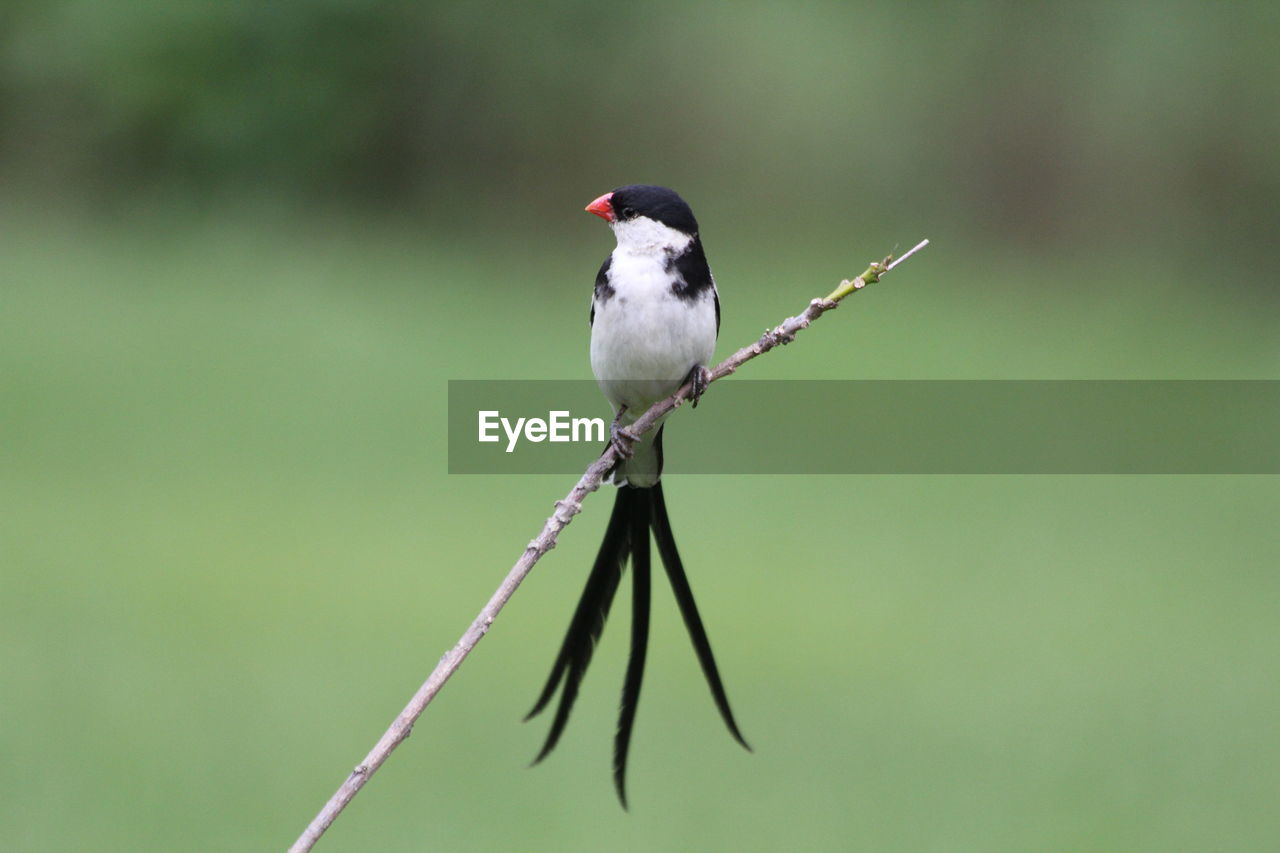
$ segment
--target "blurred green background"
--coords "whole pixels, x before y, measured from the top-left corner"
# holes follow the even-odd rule
[[[1276,222],[1280,11],[1274,3],[637,4],[99,3],[18,0],[0,9],[0,665],[0,832],[5,850],[260,850],[289,844],[473,617],[572,478],[447,477],[443,429],[448,378],[586,378],[588,287],[612,239],[582,205],[623,182],[676,186],[697,210],[723,301],[722,355],[885,253],[929,236],[934,246],[788,348],[743,370],[752,378],[1280,378]],[[550,665],[608,510],[596,496],[396,754],[321,842],[322,850],[693,850],[1184,851],[1270,849],[1280,835],[1279,482],[1273,477],[877,477],[672,477],[667,500],[739,720],[757,753],[742,753],[722,730],[668,594],[658,590],[653,645],[633,750],[630,815],[617,808],[607,775],[626,641],[625,606],[609,628],[564,742],[546,764],[528,771],[546,723],[518,724]],[[873,412],[817,412],[851,441]],[[668,453],[680,448],[681,413],[668,429]]]

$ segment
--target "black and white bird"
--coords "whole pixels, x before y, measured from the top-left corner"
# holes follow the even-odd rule
[[[613,778],[623,808],[627,805],[625,777],[629,747],[645,665],[650,613],[651,533],[717,708],[734,739],[750,750],[735,721],[673,537],[661,486],[663,425],[637,440],[626,428],[650,407],[692,379],[695,403],[705,386],[719,327],[720,305],[692,210],[676,192],[660,186],[629,185],[598,197],[585,209],[609,222],[618,243],[597,274],[591,306],[591,367],[599,385],[615,411],[612,440],[624,457],[611,475],[618,490],[613,510],[599,551],[549,677],[527,719],[543,711],[560,688],[560,700],[548,735],[535,764],[553,750],[563,732],[628,561],[633,580],[631,648],[622,691],[614,749]]]

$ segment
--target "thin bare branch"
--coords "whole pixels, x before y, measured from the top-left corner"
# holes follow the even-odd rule
[[[535,564],[556,545],[558,535],[581,510],[583,500],[600,486],[619,458],[612,444],[587,469],[565,498],[556,502],[553,514],[547,519],[537,537],[530,541],[503,581],[454,647],[444,654],[428,678],[359,765],[349,775],[292,846],[289,853],[309,851],[348,804],[400,743],[408,737],[419,716],[484,635]],[[842,282],[828,297],[812,300],[804,311],[767,331],[755,342],[735,352],[710,371],[711,382],[734,373],[744,363],[792,340],[822,314],[837,307],[843,299],[871,284],[928,243],[925,239],[896,261],[891,257],[872,263],[860,276]],[[652,430],[663,417],[689,399],[692,384],[687,383],[671,396],[653,405],[629,428],[637,436]]]

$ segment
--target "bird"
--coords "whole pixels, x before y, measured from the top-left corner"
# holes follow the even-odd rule
[[[597,383],[615,413],[609,439],[621,458],[609,476],[617,492],[604,537],[545,686],[525,719],[529,720],[547,708],[559,689],[560,697],[548,734],[533,764],[538,764],[555,748],[563,732],[628,563],[633,577],[630,654],[623,682],[613,754],[613,782],[622,808],[628,809],[626,774],[630,744],[645,666],[650,614],[651,534],[715,704],[733,739],[751,751],[734,717],[672,532],[661,484],[664,424],[638,438],[628,428],[652,405],[691,381],[694,407],[711,378],[706,365],[712,357],[720,325],[720,301],[691,207],[673,190],[659,186],[637,184],[620,187],[593,200],[585,209],[608,222],[618,244],[598,270],[590,302],[590,363]]]

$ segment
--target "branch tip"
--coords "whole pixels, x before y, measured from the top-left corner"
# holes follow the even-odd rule
[[[886,265],[886,272],[892,269],[907,259],[913,254],[929,245],[930,241],[926,238],[921,241],[897,259]]]

